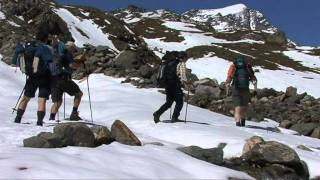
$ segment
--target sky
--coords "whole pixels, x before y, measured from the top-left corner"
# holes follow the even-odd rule
[[[320,0],[55,0],[61,4],[72,4],[93,6],[102,10],[108,11],[120,8],[124,8],[130,5],[135,5],[149,10],[164,9],[168,9],[178,13],[182,13],[191,9],[206,9],[219,8],[239,3],[243,3],[250,8],[258,10],[266,16],[270,23],[286,33],[289,39],[293,40],[300,45],[320,46]]]

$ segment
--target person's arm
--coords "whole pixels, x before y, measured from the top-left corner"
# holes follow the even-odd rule
[[[233,78],[234,71],[235,69],[235,65],[233,64],[231,64],[228,70],[227,74],[226,85],[230,85]]]

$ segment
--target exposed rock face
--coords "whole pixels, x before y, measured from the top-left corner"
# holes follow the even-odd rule
[[[223,149],[226,144],[222,144],[224,145],[219,145],[219,147],[215,148],[204,149],[197,146],[192,146],[179,148],[177,149],[193,157],[210,163],[218,165],[222,165],[223,163]]]
[[[142,144],[141,142],[135,135],[122,121],[118,120],[116,120],[113,124],[111,128],[111,137],[116,141],[120,143],[128,145],[141,146]]]
[[[95,125],[90,128],[93,133],[94,133],[95,141],[95,146],[98,146],[104,144],[108,144],[112,142],[114,140],[111,137],[111,133],[109,129],[108,128],[104,126]]]
[[[93,133],[90,129],[89,127],[84,124],[80,123],[65,123],[61,124],[58,124],[54,129],[54,134],[55,134],[60,137],[63,142],[64,146],[77,146],[90,147],[94,147],[94,142],[95,138]]]

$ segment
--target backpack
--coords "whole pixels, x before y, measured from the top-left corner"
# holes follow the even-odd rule
[[[162,61],[161,65],[160,66],[157,77],[157,81],[158,87],[163,88],[167,86],[169,86],[167,85],[176,81],[178,77],[177,76],[177,69],[178,61],[175,59],[172,60],[168,60]]]
[[[238,58],[238,59],[234,61],[235,69],[233,77],[233,83],[236,89],[247,89],[249,88],[250,80],[250,73],[248,69],[248,64],[245,60],[244,58]]]
[[[56,49],[52,49],[53,58],[51,62],[48,63],[48,68],[51,74],[51,76],[57,76],[61,74],[62,73],[62,69],[61,60],[60,56],[57,50]]]

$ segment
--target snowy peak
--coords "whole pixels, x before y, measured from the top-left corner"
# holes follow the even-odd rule
[[[225,16],[231,14],[235,14],[240,13],[247,9],[247,7],[243,4],[237,4],[235,5],[229,6],[224,8],[216,9],[205,9],[197,10],[199,15],[210,16],[215,16],[219,14],[222,14],[220,15]]]
[[[259,12],[259,11],[248,8],[245,4],[237,4],[223,8],[215,9],[192,10],[183,14],[184,17],[199,22],[210,24],[215,30],[220,31],[249,30],[256,31],[262,31],[270,33],[274,33],[279,31],[269,23],[262,13]]]

